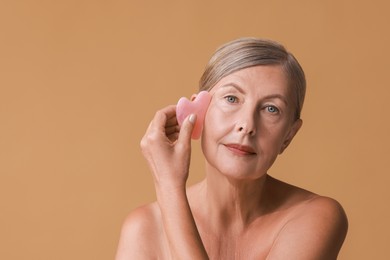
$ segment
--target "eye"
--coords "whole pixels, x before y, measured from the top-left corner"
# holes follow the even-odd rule
[[[279,109],[276,107],[271,105],[267,105],[269,106],[266,106],[266,111],[270,113],[275,114],[279,112]]]
[[[228,96],[227,96],[224,98],[228,101],[226,102],[233,103],[237,103],[238,102],[238,98],[234,96],[230,95]]]

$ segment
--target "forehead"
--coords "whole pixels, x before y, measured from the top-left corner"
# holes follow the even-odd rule
[[[232,86],[236,86],[249,93],[253,95],[275,95],[273,94],[281,95],[286,97],[286,100],[290,96],[287,78],[283,69],[281,65],[260,65],[239,70],[226,76],[219,81],[210,91],[212,94],[216,92]]]

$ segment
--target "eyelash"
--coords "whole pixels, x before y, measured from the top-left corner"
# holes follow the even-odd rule
[[[276,106],[272,105],[265,105],[264,108],[266,111],[267,112],[271,113],[272,114],[276,114],[280,113],[280,111]],[[230,95],[228,95],[223,98],[229,103],[238,103],[238,98],[236,96]],[[274,110],[275,111],[270,111],[270,109]],[[234,101],[232,100],[230,99],[234,99]]]

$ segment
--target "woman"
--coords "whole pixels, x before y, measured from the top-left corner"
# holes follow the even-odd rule
[[[196,115],[189,115],[179,129],[176,117],[175,106],[169,106],[157,112],[141,142],[141,147],[153,173],[157,202],[137,209],[130,214],[124,223],[116,259],[300,259],[336,259],[347,232],[347,219],[341,206],[336,201],[274,179],[267,172],[279,154],[285,150],[302,125],[300,115],[305,93],[305,76],[297,60],[279,44],[273,41],[250,38],[242,38],[226,44],[217,50],[207,66],[200,82],[200,90],[208,90],[212,98],[205,117],[201,143],[206,162],[205,180],[187,189],[186,182],[188,176],[191,148],[191,135]]]

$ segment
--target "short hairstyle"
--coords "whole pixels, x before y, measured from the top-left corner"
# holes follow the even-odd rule
[[[215,86],[218,81],[232,73],[245,68],[261,65],[281,65],[287,77],[291,89],[295,96],[295,119],[299,119],[303,105],[306,89],[306,83],[304,71],[295,57],[291,53],[286,50],[284,46],[277,42],[268,39],[250,38],[240,38],[225,44],[218,48],[209,61],[201,78],[199,84],[199,90],[209,90]]]

